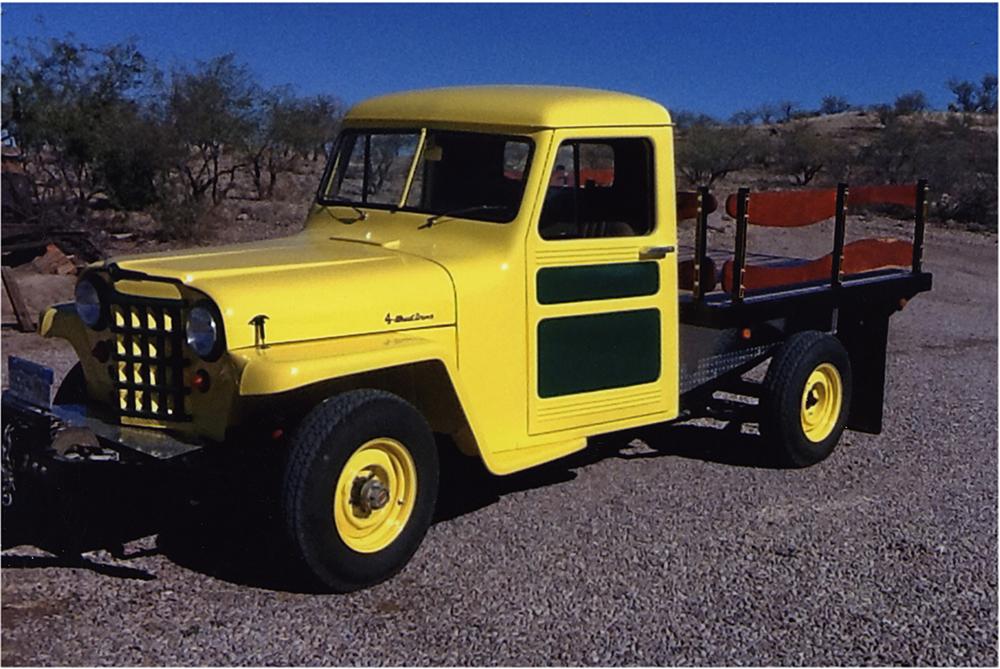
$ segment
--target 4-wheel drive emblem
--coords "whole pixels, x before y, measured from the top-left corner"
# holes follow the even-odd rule
[[[420,321],[427,320],[432,320],[435,316],[432,314],[424,314],[419,312],[415,312],[409,315],[397,314],[394,315],[387,312],[384,318],[387,325]]]

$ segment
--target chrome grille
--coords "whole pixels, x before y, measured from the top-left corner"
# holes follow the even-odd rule
[[[119,412],[122,416],[150,419],[177,421],[191,420],[184,403],[189,390],[184,386],[184,343],[180,301],[134,298],[117,293],[113,295],[109,308],[110,329],[113,336],[113,349],[111,358]]]

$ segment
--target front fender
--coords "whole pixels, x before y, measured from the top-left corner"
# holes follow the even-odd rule
[[[99,362],[90,352],[93,346],[95,338],[82,322],[77,314],[73,303],[65,303],[52,306],[45,310],[40,319],[38,332],[42,337],[63,339],[71,344],[83,369],[89,396],[104,402],[113,402],[117,396],[115,392],[113,381],[106,372],[104,364]]]
[[[264,348],[252,347],[230,351],[230,356],[242,371],[238,388],[240,396],[271,395],[350,375],[427,361],[442,362],[451,377],[455,379],[455,338],[454,327],[424,328],[418,331],[374,334],[268,346]]]

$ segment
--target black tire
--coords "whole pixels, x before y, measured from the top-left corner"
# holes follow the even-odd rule
[[[347,592],[367,587],[387,579],[402,569],[419,546],[432,520],[439,485],[439,466],[437,448],[430,428],[423,416],[411,405],[398,396],[380,390],[356,390],[329,398],[313,409],[303,420],[293,437],[291,453],[285,474],[282,496],[286,524],[294,551],[321,587],[338,592]],[[341,473],[351,456],[363,445],[380,438],[387,438],[404,445],[412,459],[416,475],[416,497],[410,513],[398,535],[377,552],[359,552],[351,548],[339,533],[333,514],[335,489]],[[389,505],[396,494],[390,493]]]
[[[53,403],[57,405],[76,404],[82,404],[86,403],[88,398],[85,375],[81,363],[77,362],[70,370],[64,378],[59,387],[54,397]]]
[[[791,336],[772,358],[764,382],[764,390],[761,400],[760,430],[763,437],[769,442],[779,460],[785,465],[798,468],[810,466],[827,458],[834,450],[844,430],[851,403],[852,375],[849,357],[841,342],[831,335],[816,331],[804,331]],[[825,437],[815,440],[808,436],[803,425],[803,405],[807,382],[814,371],[818,371],[824,365],[833,365],[840,377],[840,403],[832,429]],[[819,437],[826,431],[821,427],[814,436]],[[834,415],[834,404],[829,415]]]

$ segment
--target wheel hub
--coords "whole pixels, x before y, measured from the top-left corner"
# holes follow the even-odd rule
[[[382,508],[388,503],[390,496],[388,489],[377,477],[373,476],[366,479],[360,477],[355,480],[355,487],[358,491],[356,498],[352,503],[360,507],[365,514]]]

